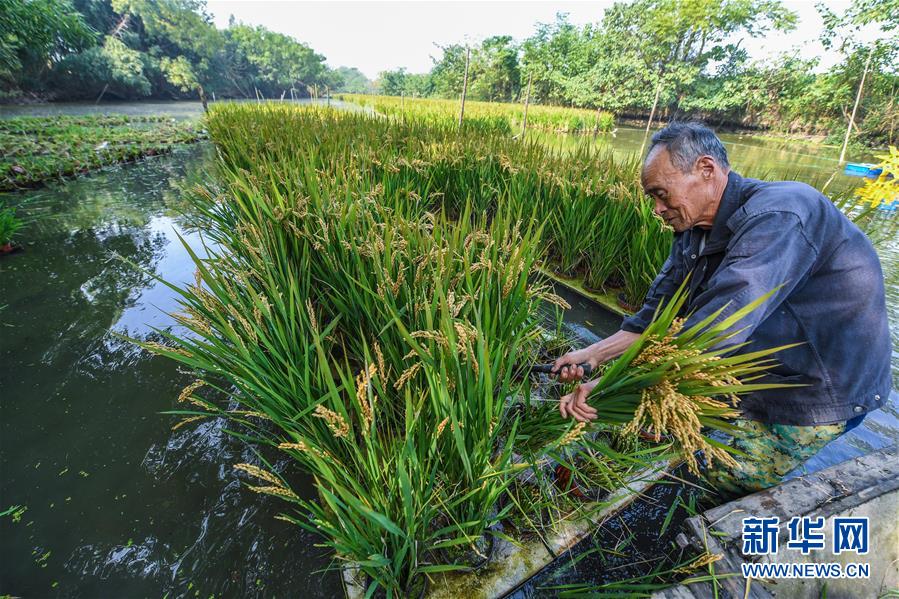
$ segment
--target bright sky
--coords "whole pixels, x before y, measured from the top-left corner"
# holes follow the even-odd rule
[[[582,24],[599,21],[605,8],[613,1],[591,0],[558,2],[497,0],[481,2],[467,0],[433,2],[417,1],[340,0],[334,1],[208,0],[207,7],[219,28],[227,27],[229,15],[246,24],[260,25],[298,39],[325,56],[329,67],[347,66],[358,67],[369,79],[375,79],[380,71],[404,67],[414,73],[427,72],[432,66],[431,56],[440,56],[439,45],[462,42],[476,43],[493,35],[507,34],[520,41],[530,36],[539,22],[553,22],[557,12],[567,12],[572,23]],[[742,43],[753,58],[761,58],[797,47],[804,58],[822,57],[822,67],[829,66],[837,61],[835,53],[826,53],[817,40],[822,25],[813,0],[793,0],[784,3],[799,14],[800,21],[796,30],[788,34],[777,33],[765,39],[747,39]],[[849,0],[823,0],[839,14],[849,5]]]

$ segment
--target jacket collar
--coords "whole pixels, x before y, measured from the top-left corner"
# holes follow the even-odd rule
[[[728,180],[711,230],[701,255],[706,255],[718,252],[725,249],[731,237],[732,233],[727,225],[728,220],[743,203],[743,178],[732,169],[728,174]]]

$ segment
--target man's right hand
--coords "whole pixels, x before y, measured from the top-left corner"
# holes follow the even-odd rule
[[[584,369],[578,365],[588,363],[594,371],[599,363],[593,352],[591,347],[570,352],[562,356],[555,361],[553,367],[552,372],[557,375],[558,379],[563,382],[572,382],[581,380],[584,376]]]
[[[577,365],[584,363],[588,363],[594,371],[601,364],[609,360],[616,358],[626,351],[641,335],[637,333],[620,330],[614,334],[586,348],[570,352],[557,359],[554,363],[552,371],[561,382],[572,382],[581,380],[584,376],[584,369]]]

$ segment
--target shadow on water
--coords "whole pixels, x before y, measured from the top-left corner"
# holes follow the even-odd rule
[[[105,170],[92,176],[10,198],[30,222],[21,237],[27,249],[0,261],[2,288],[0,319],[0,376],[2,507],[26,507],[20,518],[0,517],[0,560],[3,564],[0,592],[20,596],[181,596],[198,592],[200,596],[288,596],[298,592],[326,597],[339,592],[336,577],[319,573],[331,559],[310,534],[273,518],[285,504],[246,491],[230,466],[255,459],[252,447],[226,434],[220,419],[171,431],[176,419],[159,413],[173,408],[180,389],[192,380],[170,361],[150,355],[114,334],[153,338],[152,328],[172,327],[173,292],[115,255],[176,283],[192,280],[193,266],[177,235],[196,248],[202,247],[197,233],[186,230],[173,211],[181,187],[199,178],[211,155],[210,147],[199,145],[137,164]],[[309,481],[296,480],[296,488],[312,493]]]

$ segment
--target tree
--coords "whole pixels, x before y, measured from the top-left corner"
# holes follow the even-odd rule
[[[521,71],[532,75],[532,95],[534,102],[551,104],[570,102],[570,98],[566,92],[566,85],[574,77],[586,71],[587,67],[583,58],[584,54],[589,52],[590,46],[585,38],[586,28],[582,30],[569,23],[567,14],[559,12],[553,24],[539,23],[534,35],[526,39],[522,45]]]
[[[270,31],[260,26],[236,25],[226,30],[226,35],[247,66],[243,76],[268,97],[276,97],[287,90],[294,88],[302,92],[315,85],[323,85],[327,83],[327,69],[324,64],[325,57],[316,53],[308,46],[286,35]]]
[[[381,71],[375,84],[380,94],[398,96],[405,92],[405,80],[407,76],[405,67],[389,71]]]
[[[340,83],[335,86],[335,91],[350,93],[361,94],[372,93],[374,87],[372,82],[360,71],[356,68],[341,66],[333,71],[340,77]]]
[[[892,143],[899,115],[899,108],[896,103],[896,89],[899,82],[899,45],[896,41],[896,31],[899,27],[899,0],[855,0],[842,15],[837,15],[821,3],[817,7],[825,26],[820,39],[826,47],[837,47],[845,59],[831,71],[829,81],[840,99],[839,108],[843,115],[843,129],[846,133],[844,147],[850,136],[849,127],[857,128],[860,135],[870,141],[880,139]],[[863,42],[858,35],[861,27],[874,25],[877,35],[872,42]]]
[[[518,55],[518,49],[510,36],[495,36],[487,39],[472,53],[470,69],[470,97],[475,100],[496,101],[512,101],[517,97],[521,83]]]
[[[97,33],[90,28],[68,0],[0,0],[0,81],[5,89],[26,86],[47,72],[49,65],[59,60],[68,53],[79,51],[94,45]]]
[[[445,98],[457,98],[461,94],[464,75],[467,49],[463,44],[453,44],[445,47],[438,46],[442,52],[442,56],[438,58],[431,56],[433,66],[430,73],[430,77],[434,95]]]
[[[617,3],[605,13],[597,43],[611,45],[617,53],[630,56],[629,62],[634,70],[625,85],[645,90],[640,96],[642,106],[646,107],[652,90],[659,86],[666,104],[675,109],[684,98],[688,86],[701,76],[712,61],[727,62],[740,52],[741,35],[757,37],[771,30],[786,31],[795,27],[797,16],[777,0],[638,0],[631,3]]]

